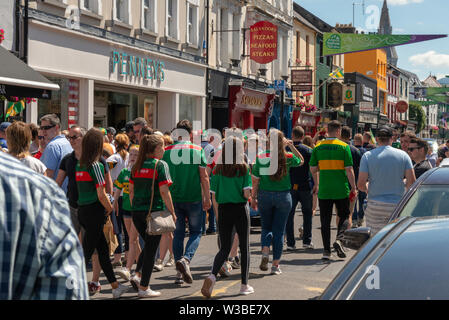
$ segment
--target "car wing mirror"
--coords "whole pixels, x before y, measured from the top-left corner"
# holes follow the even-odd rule
[[[345,231],[343,237],[342,241],[344,246],[351,249],[357,250],[361,248],[366,241],[370,239],[371,233],[371,228],[363,227],[359,228],[356,228]]]

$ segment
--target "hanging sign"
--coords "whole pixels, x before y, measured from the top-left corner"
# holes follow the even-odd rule
[[[312,71],[313,70],[293,70],[291,71],[292,91],[312,91],[313,76]]]
[[[250,58],[256,62],[260,64],[266,64],[271,62],[277,59],[277,30],[278,32],[277,26],[267,21],[259,21],[250,27]]]

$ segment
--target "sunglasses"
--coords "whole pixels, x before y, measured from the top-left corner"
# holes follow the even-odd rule
[[[56,126],[57,125],[51,125],[47,126],[41,126],[40,129],[45,130],[45,131],[50,129]]]
[[[420,149],[422,147],[412,147],[407,149],[409,150],[407,151],[412,152],[416,149]]]
[[[70,140],[74,141],[75,140],[80,137],[78,136],[68,136],[67,139]]]

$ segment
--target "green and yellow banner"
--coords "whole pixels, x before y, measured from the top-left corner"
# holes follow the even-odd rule
[[[17,102],[8,102],[8,106],[7,111],[5,117],[5,119],[9,118],[11,116],[15,116],[21,113],[25,108],[25,101],[24,99]]]

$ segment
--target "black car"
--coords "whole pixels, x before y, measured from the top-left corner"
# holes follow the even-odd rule
[[[440,216],[449,215],[449,167],[444,164],[442,166],[429,170],[422,175],[403,196],[392,214],[390,218],[390,223],[400,217],[404,217],[409,216],[413,217]]]
[[[368,241],[370,230],[366,228],[358,228],[347,231],[345,237],[345,245],[354,249],[360,249],[337,275],[319,298],[326,300],[332,299],[341,300],[371,300],[388,299],[392,300],[413,299],[421,300],[440,299],[449,299],[449,217],[424,217],[420,218],[408,217],[401,217],[397,222],[389,224]]]

